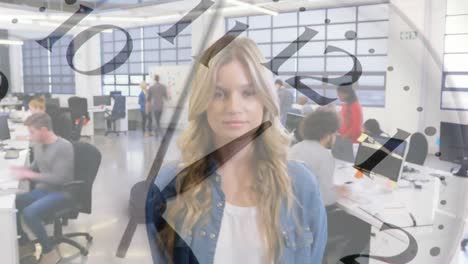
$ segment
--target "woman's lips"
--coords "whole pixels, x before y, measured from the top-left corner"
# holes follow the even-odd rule
[[[241,128],[248,124],[248,122],[247,121],[243,121],[236,120],[232,121],[223,121],[223,125],[224,125],[230,128]]]

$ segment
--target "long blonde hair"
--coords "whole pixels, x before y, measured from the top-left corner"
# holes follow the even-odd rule
[[[243,38],[223,37],[205,51],[200,61],[209,62],[208,67],[199,64],[193,81],[188,111],[189,124],[178,140],[178,146],[182,153],[182,160],[181,167],[185,167],[201,159],[214,150],[213,133],[207,121],[206,111],[214,93],[217,73],[221,67],[235,60],[241,63],[249,75],[257,95],[264,106],[263,122],[270,121],[273,125],[254,141],[255,156],[258,160],[255,168],[256,172],[252,190],[257,204],[258,218],[258,227],[261,232],[266,250],[269,263],[280,258],[283,242],[281,230],[280,211],[284,202],[290,212],[294,198],[290,178],[287,173],[287,148],[290,141],[290,137],[279,122],[279,112],[278,95],[274,87],[272,74],[262,64],[265,60],[257,46],[251,39]],[[212,200],[212,191],[207,180],[198,185],[197,179],[204,177],[202,167],[179,176],[176,181],[176,187],[178,194],[183,190],[189,190],[176,198],[172,205],[167,210],[166,221],[182,224],[182,232],[191,231],[195,224],[211,210]],[[162,237],[167,246],[170,256],[172,256],[175,234],[162,231]]]

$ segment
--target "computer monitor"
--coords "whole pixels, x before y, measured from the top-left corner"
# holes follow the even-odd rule
[[[51,99],[46,99],[46,105],[54,105],[60,107],[60,100],[57,98],[49,98]]]
[[[8,140],[11,138],[10,135],[10,131],[8,123],[8,115],[0,115],[0,141]]]
[[[354,163],[355,159],[353,149],[353,142],[350,140],[346,138],[340,137],[342,136],[337,136],[335,142],[335,143],[332,148],[332,154],[336,159],[341,160],[347,162]]]
[[[440,147],[439,151],[441,160],[456,163],[462,165],[458,171],[454,175],[461,176],[466,176],[468,167],[468,125],[459,124],[446,122],[440,122]]]
[[[383,137],[372,142],[366,141],[360,143],[355,160],[355,167],[367,173],[372,173],[376,176],[381,176],[393,182],[397,182],[401,174],[405,158],[407,144],[404,140],[393,138],[387,138]],[[385,156],[379,163],[377,156]],[[388,151],[394,147],[394,151],[390,151]],[[383,142],[385,146],[380,143]],[[389,149],[387,150],[386,145]]]
[[[110,97],[112,97],[112,98],[116,96],[122,96],[122,92],[120,91],[113,91],[111,92],[110,93]]]
[[[94,96],[93,99],[93,105],[96,106],[106,105],[107,106],[111,105],[111,96]]]
[[[288,131],[292,132],[299,129],[299,126],[304,117],[303,115],[292,113],[287,113],[286,123],[285,125]]]

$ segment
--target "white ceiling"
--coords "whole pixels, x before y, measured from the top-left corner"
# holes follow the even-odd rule
[[[113,3],[113,9],[92,8],[97,10],[82,21],[75,29],[80,31],[89,26],[100,24],[111,24],[123,27],[129,27],[147,24],[170,23],[179,19],[186,13],[195,7],[202,0],[167,0],[151,1],[135,5],[119,4],[117,2],[129,2],[129,0],[106,0]],[[0,28],[9,30],[11,36],[16,36],[23,37],[25,32],[37,31],[42,33],[49,33],[71,16],[71,13],[77,10],[78,5],[71,6],[75,9],[65,12],[48,9],[44,12],[40,12],[38,8],[30,5],[22,5],[18,4],[27,0],[4,0],[0,2]],[[270,0],[240,0],[244,2],[254,3],[259,6],[275,11],[287,11],[298,10],[301,6],[310,9],[322,7],[341,6],[368,3],[385,2],[385,0],[281,0],[277,2]],[[248,8],[239,8],[225,0],[227,2],[223,11],[226,15],[238,15],[260,13]],[[64,0],[51,0],[49,4],[63,4]],[[18,23],[11,23],[14,18],[18,19]],[[41,0],[29,0],[40,4]],[[214,0],[217,6],[222,0]],[[9,4],[4,2],[15,2],[16,4]],[[99,0],[90,0],[94,2]],[[120,20],[112,20],[116,18]],[[126,19],[129,21],[121,21]]]

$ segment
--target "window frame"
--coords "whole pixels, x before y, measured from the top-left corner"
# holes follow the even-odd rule
[[[387,3],[380,3],[378,4],[370,4],[345,6],[345,8],[355,8],[354,20],[346,22],[333,22],[325,23],[329,16],[329,10],[339,9],[343,7],[309,9],[306,11],[323,11],[325,20],[321,23],[305,23],[301,17],[301,11],[285,12],[281,14],[296,14],[296,21],[295,25],[283,26],[274,26],[274,17],[269,15],[270,27],[257,27],[249,28],[242,34],[250,38],[252,32],[264,30],[270,30],[270,40],[255,43],[259,45],[271,46],[269,47],[270,54],[264,54],[268,62],[273,58],[275,45],[290,44],[292,41],[275,41],[273,35],[275,29],[295,28],[297,33],[296,39],[303,31],[305,26],[313,29],[317,27],[324,27],[323,39],[311,39],[308,43],[323,43],[323,47],[326,48],[329,42],[343,41],[352,42],[354,46],[354,52],[349,52],[358,58],[363,57],[374,57],[383,58],[386,66],[388,63],[388,50],[384,53],[374,53],[362,54],[358,52],[360,46],[359,44],[361,40],[388,40],[388,30],[386,32],[385,36],[367,37],[360,37],[358,29],[360,24],[365,24],[386,22],[388,29],[389,17],[379,19],[361,20],[359,17],[359,8],[364,6],[381,5],[390,5]],[[347,73],[343,71],[329,72],[327,68],[329,58],[348,58],[348,55],[336,54],[331,53],[326,55],[299,55],[304,49],[303,47],[289,59],[295,59],[295,71],[280,71],[275,78],[285,79],[297,75],[301,75],[319,77],[326,77],[336,75],[342,75]],[[360,87],[356,85],[356,92],[370,90],[383,91],[382,103],[360,103],[366,107],[373,107],[382,108],[386,106],[386,97],[387,69],[382,69],[377,71],[369,71],[363,72],[363,76],[381,76],[383,79],[383,86],[368,86]],[[330,26],[335,26],[338,25],[354,25],[353,30],[358,36],[352,40],[349,40],[344,37],[329,39],[328,36]],[[323,71],[306,71],[301,69],[300,64],[301,59],[318,59],[323,59]],[[252,16],[235,16],[225,18],[225,28],[226,32],[231,28],[233,23],[237,20],[249,25],[251,17],[258,19],[259,15]],[[324,96],[328,90],[337,88],[331,88],[329,84],[322,82],[320,86],[313,86],[316,90]],[[300,94],[295,88],[295,98],[297,99]]]

